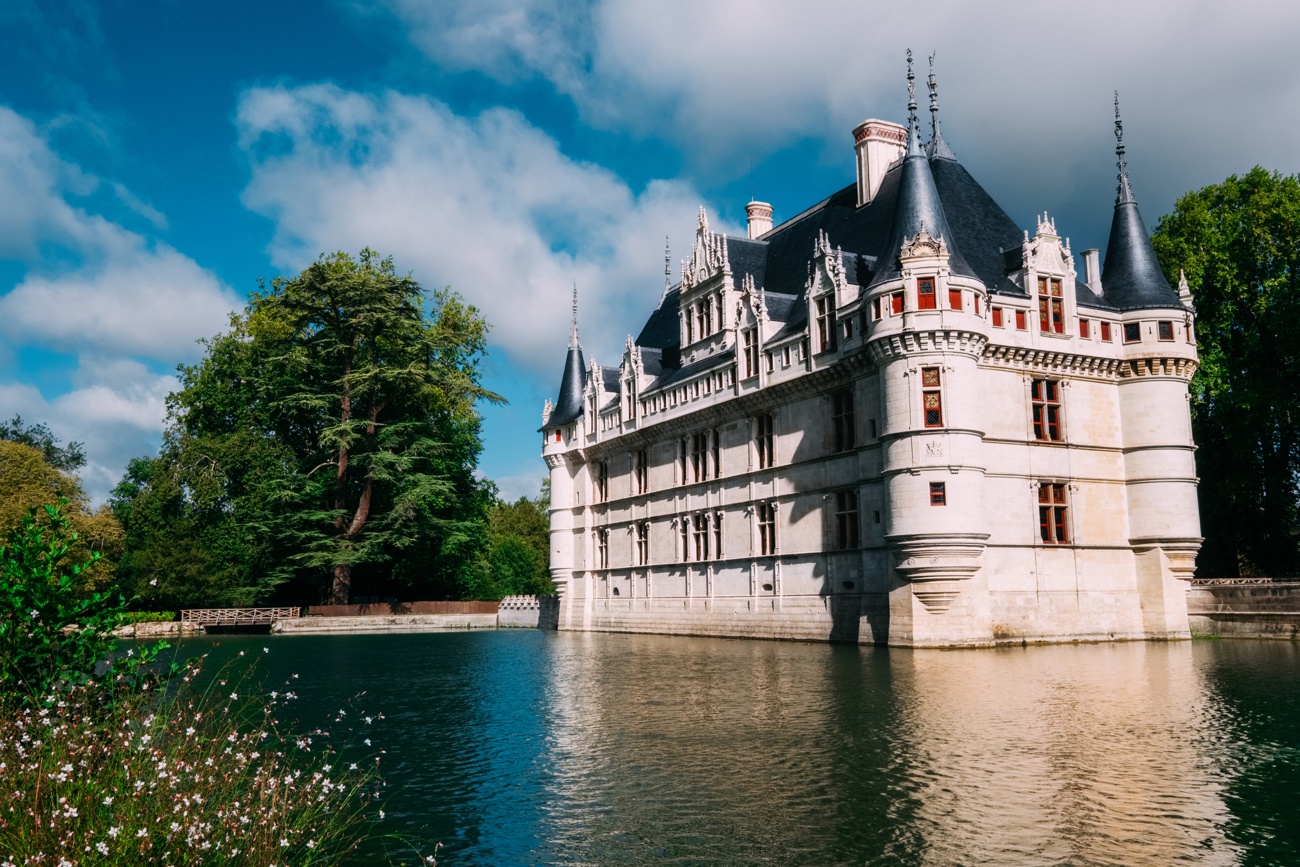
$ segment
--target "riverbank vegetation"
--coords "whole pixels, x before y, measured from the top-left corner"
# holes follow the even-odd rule
[[[1257,167],[1247,173],[1184,195],[1159,223],[1152,240],[1167,276],[1175,284],[1183,272],[1193,295],[1200,366],[1191,386],[1201,522],[1205,540],[1198,558],[1198,574],[1211,577],[1264,576],[1277,578],[1300,575],[1300,489],[1300,394],[1294,386],[1300,376],[1300,333],[1294,324],[1300,316],[1300,176],[1288,177]]]
[[[204,674],[202,659],[164,666],[160,655],[167,645],[115,654],[106,628],[124,615],[122,596],[86,589],[83,581],[94,558],[84,562],[70,554],[77,539],[57,505],[29,512],[0,547],[0,789],[6,795],[0,811],[0,867],[23,865],[255,864],[334,865],[372,834],[379,811],[378,751],[370,747],[368,728],[375,718],[341,709],[325,729],[300,731],[280,720],[295,696],[293,679],[278,690],[264,691],[257,667]]]

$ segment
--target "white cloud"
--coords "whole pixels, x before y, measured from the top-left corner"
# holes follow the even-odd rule
[[[925,5],[834,0],[804,4],[759,0],[713,2],[608,0],[559,5],[541,0],[516,4],[425,4],[411,0],[372,0],[395,15],[432,62],[448,69],[473,68],[506,83],[538,76],[572,99],[585,121],[607,129],[671,141],[688,161],[714,177],[739,177],[748,162],[800,141],[816,140],[847,167],[850,128],[869,115],[901,120],[905,112],[903,53],[909,45],[917,51],[920,112],[926,115],[925,55],[936,50],[947,139],[1014,214],[1073,200],[1110,185],[1108,108],[1112,89],[1120,90],[1131,139],[1130,155],[1140,194],[1164,208],[1181,192],[1260,164],[1287,172],[1300,171],[1300,115],[1278,108],[1300,102],[1300,65],[1284,62],[1300,24],[1300,5],[1278,1],[1226,4],[1204,0],[1176,7],[1105,0],[1074,10],[1037,2],[985,4],[940,0]],[[563,49],[539,50],[537,42],[562,43]]]
[[[5,421],[20,414],[27,423],[45,423],[64,442],[84,442],[87,463],[80,473],[85,488],[95,504],[102,504],[118,481],[130,459],[156,453],[160,442],[166,395],[178,386],[174,377],[154,375],[139,365],[108,363],[98,370],[94,361],[83,365],[76,376],[83,384],[55,398],[48,399],[34,386],[22,383],[0,381],[0,404]]]
[[[237,115],[241,142],[254,168],[243,199],[250,208],[273,219],[277,229],[270,254],[279,268],[297,270],[323,251],[371,246],[391,255],[427,286],[449,284],[482,310],[492,327],[492,346],[549,382],[558,375],[568,323],[570,287],[576,280],[581,296],[584,345],[605,363],[616,363],[625,331],[636,330],[661,295],[664,235],[677,237],[676,250],[684,250],[701,197],[680,181],[656,180],[637,193],[603,167],[570,160],[553,141],[516,112],[498,108],[463,118],[435,100],[395,93],[365,95],[322,84],[295,88],[258,88],[243,94]]]
[[[104,185],[126,206],[160,227],[166,219],[120,184],[103,181],[60,157],[32,121],[0,106],[0,257],[23,265],[26,273],[16,286],[0,288],[0,411],[6,419],[19,412],[31,423],[44,422],[64,440],[85,442],[88,463],[81,476],[94,500],[102,502],[130,458],[156,451],[164,420],[166,394],[177,386],[175,378],[154,371],[199,357],[197,341],[224,328],[228,313],[243,303],[210,272],[170,246],[132,231],[75,203]],[[17,352],[22,346],[71,355],[78,359],[69,387],[33,385],[57,381],[61,377],[45,369],[19,369],[14,362],[42,356]]]

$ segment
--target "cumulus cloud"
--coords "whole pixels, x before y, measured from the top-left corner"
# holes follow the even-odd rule
[[[570,286],[576,282],[581,295],[584,344],[606,363],[615,363],[625,332],[636,330],[662,293],[664,236],[674,236],[676,249],[684,251],[701,198],[688,183],[661,179],[636,192],[608,169],[567,158],[554,141],[514,111],[494,107],[470,118],[458,115],[437,100],[391,92],[370,95],[319,85],[251,89],[242,96],[237,114],[240,142],[252,164],[252,176],[243,198],[248,207],[275,220],[276,231],[270,254],[278,267],[296,271],[322,251],[378,246],[427,285],[449,284],[482,310],[493,328],[491,344],[527,370],[540,370],[549,387],[560,364],[569,316]]]
[[[209,271],[168,245],[141,235],[77,203],[103,186],[128,207],[160,226],[166,218],[135,197],[124,185],[99,179],[60,157],[31,120],[0,106],[0,258],[18,263],[24,272],[15,286],[0,288],[0,338],[6,350],[0,361],[0,412],[6,419],[18,412],[31,421],[47,423],[62,439],[85,442],[88,464],[82,475],[90,494],[101,502],[130,458],[156,451],[165,413],[165,396],[177,385],[174,378],[155,371],[199,356],[196,340],[219,331],[242,301]],[[69,383],[54,386],[62,376],[45,367],[23,369],[16,366],[18,359],[48,358],[52,351],[76,359]],[[17,351],[25,347],[38,351],[24,356]]]
[[[1300,116],[1277,108],[1300,100],[1300,66],[1277,60],[1290,56],[1292,36],[1300,27],[1300,6],[1275,0],[1235,5],[1200,0],[1177,8],[1104,0],[1067,14],[1058,5],[1029,2],[983,4],[938,0],[924,6],[834,0],[805,4],[758,0],[716,2],[604,0],[560,5],[544,0],[514,4],[426,4],[408,0],[372,0],[395,15],[432,62],[448,69],[472,68],[508,84],[532,74],[571,98],[588,124],[671,142],[699,169],[738,177],[750,156],[760,158],[799,141],[821,141],[838,162],[854,125],[869,115],[901,120],[905,112],[904,47],[916,48],[923,116],[925,55],[937,50],[946,138],[1016,216],[1036,208],[1104,201],[1111,175],[1108,115],[1111,91],[1119,89],[1130,125],[1130,157],[1140,193],[1164,209],[1181,192],[1259,164],[1289,172],[1299,171]],[[537,41],[563,46],[541,50]]]

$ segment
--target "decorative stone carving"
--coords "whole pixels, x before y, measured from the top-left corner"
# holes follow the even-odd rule
[[[731,272],[726,236],[710,232],[706,214],[702,206],[697,221],[697,233],[690,260],[682,262],[682,272],[681,287],[684,292],[720,274],[727,274]]]
[[[923,258],[943,257],[949,255],[946,241],[940,236],[935,236],[925,230],[923,223],[919,232],[913,237],[904,241],[899,254],[900,261],[905,261]]]

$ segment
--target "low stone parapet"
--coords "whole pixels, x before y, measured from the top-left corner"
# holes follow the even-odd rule
[[[271,630],[273,634],[367,633],[442,631],[479,629],[492,629],[497,627],[497,613],[480,614],[419,614],[397,615],[341,616],[307,616],[276,621]]]
[[[201,634],[205,631],[203,627],[190,622],[172,621],[159,621],[128,624],[117,628],[112,631],[113,636],[123,638],[162,638]]]
[[[1193,581],[1187,596],[1189,625],[1193,634],[1214,635],[1226,637],[1276,638],[1294,640],[1300,638],[1300,581],[1273,581],[1266,579],[1198,579]]]

